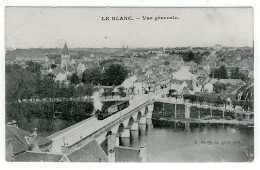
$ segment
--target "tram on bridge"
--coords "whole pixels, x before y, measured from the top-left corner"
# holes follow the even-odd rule
[[[102,120],[122,110],[128,107],[129,105],[129,101],[124,101],[117,103],[109,107],[105,111],[100,113],[101,114],[98,114],[97,118],[98,120]]]

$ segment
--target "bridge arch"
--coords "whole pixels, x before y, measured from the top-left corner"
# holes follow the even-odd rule
[[[128,128],[132,128],[130,127],[132,126],[134,122],[134,118],[132,117],[130,117],[128,123]]]
[[[147,115],[149,110],[148,111],[148,107],[145,107],[144,116],[145,118],[146,116]]]
[[[111,135],[112,135],[112,131],[110,131],[112,130],[108,131],[105,137],[106,138]]]
[[[139,121],[142,117],[142,113],[139,111],[137,115],[137,121]]]
[[[122,123],[121,122],[118,128],[117,135],[118,133],[120,137],[123,132],[125,128],[124,124]]]

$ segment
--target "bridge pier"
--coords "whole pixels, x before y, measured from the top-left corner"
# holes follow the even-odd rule
[[[116,145],[116,139],[117,135],[116,134],[112,134],[107,137],[107,141],[108,145],[107,146],[108,152],[108,156],[109,162],[115,162],[115,149],[114,149]]]
[[[146,117],[143,116],[143,118],[142,116],[139,122],[139,124],[146,124]]]
[[[148,111],[150,112],[153,112],[154,108],[154,104],[150,104],[148,107]]]
[[[130,138],[130,130],[131,129],[128,128],[124,129],[124,130],[121,136],[123,138]]]
[[[140,134],[144,134],[146,131],[147,125],[145,124],[139,124],[139,132]]]
[[[190,132],[190,122],[186,121],[185,124],[185,130],[186,132]]]
[[[148,106],[148,112],[146,116],[146,124],[149,125],[147,126],[152,125],[152,115],[154,108],[154,104],[152,104]]]
[[[119,140],[120,141],[118,134],[116,137],[116,143],[115,141],[116,145],[114,146],[119,146],[120,144]]]
[[[190,118],[190,105],[185,105],[185,118],[188,119]]]
[[[108,152],[108,158],[109,162],[115,162],[115,152],[116,151],[112,150]]]
[[[177,116],[177,102],[175,102],[175,108],[174,117],[176,120]]]
[[[130,129],[132,130],[130,131],[138,131],[138,126],[139,128],[138,122],[134,122]]]
[[[147,125],[151,125],[152,123],[152,112],[148,112],[147,116],[146,117],[146,123]]]
[[[223,120],[225,117],[225,110],[223,110]]]
[[[116,134],[112,134],[108,136],[107,139],[107,145],[108,153],[114,151],[114,147],[116,146],[116,139],[117,135]]]
[[[210,107],[210,115],[212,118],[212,109]]]

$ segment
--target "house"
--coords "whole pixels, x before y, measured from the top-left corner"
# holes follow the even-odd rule
[[[198,78],[195,76],[197,75],[195,75],[190,72],[188,67],[186,66],[182,66],[180,70],[174,73],[173,72],[173,77],[172,77],[173,79],[182,80],[190,80]]]
[[[208,93],[212,93],[213,89],[213,84],[209,82],[208,83],[204,85],[203,90],[207,92]]]
[[[104,151],[100,146],[95,139],[91,139],[88,143],[80,147],[73,151],[72,152],[67,150],[68,151],[63,150],[64,153],[67,157],[70,162],[109,162],[108,157]]]
[[[141,145],[141,147],[139,148],[124,147],[120,146],[115,147],[115,162],[148,162],[148,158],[146,152],[146,145]]]
[[[82,61],[81,63],[85,65],[86,69],[92,69],[100,67],[99,66],[99,64],[97,62],[93,61]],[[106,68],[108,68],[107,66]]]
[[[60,82],[68,80],[67,79],[67,75],[65,71],[63,71],[65,70],[60,67],[62,66],[59,66],[53,69],[49,70],[49,73],[55,75],[56,77],[55,76],[55,81],[60,81]]]
[[[187,87],[189,90],[193,90],[193,88],[192,81],[190,80],[181,80],[171,79],[170,82],[170,89],[174,89],[175,90],[179,93],[182,93],[183,89]]]
[[[128,88],[133,87],[134,83],[137,79],[137,77],[138,76],[134,75],[130,77],[125,80],[124,81],[122,84],[122,85],[124,88]]]
[[[16,156],[14,159],[15,162],[69,162],[69,160],[66,155],[53,153],[47,152],[38,152],[26,151]]]
[[[67,74],[62,73],[58,73],[55,78],[55,81],[63,82],[67,80]]]
[[[246,83],[240,79],[221,79],[217,82],[220,83],[222,83],[227,85],[228,84],[232,85],[230,86],[235,86],[239,85],[243,86],[247,84]]]
[[[37,128],[35,128],[33,133],[17,128],[19,127],[16,125],[16,121],[11,121],[13,122],[8,122],[6,126],[5,125],[6,137],[6,150],[8,151],[6,155],[8,159],[13,157],[9,155],[13,155],[14,159],[18,155],[27,151],[42,152],[47,152],[51,149],[52,145],[52,141],[37,134]],[[12,159],[8,160],[6,161],[12,161],[10,160]]]
[[[137,79],[137,77],[138,76],[134,75],[130,77],[125,80],[124,81],[121,85],[125,90],[126,88],[126,91],[127,93],[131,93],[133,91],[130,89],[134,87],[134,83]]]
[[[134,93],[137,94],[144,94],[146,90],[144,89],[147,89],[148,85],[147,81],[139,79],[137,79],[134,83]]]
[[[79,63],[79,65],[77,67],[77,72],[80,74],[82,74],[86,69],[85,65],[83,63]]]

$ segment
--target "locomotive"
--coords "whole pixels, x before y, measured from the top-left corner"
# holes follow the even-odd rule
[[[128,107],[129,105],[129,101],[122,101],[124,102],[120,102],[113,105],[109,107],[107,108],[109,109],[107,109],[99,114],[98,114],[97,118],[98,120],[102,120],[122,110]]]

